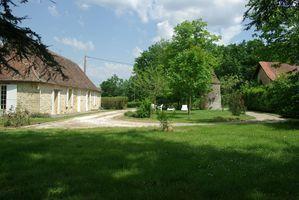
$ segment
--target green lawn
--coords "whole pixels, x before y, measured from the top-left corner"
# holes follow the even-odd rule
[[[293,123],[280,124],[220,125],[209,126],[176,128],[174,132],[164,133],[154,129],[97,129],[69,131],[65,130],[0,130],[0,199],[164,199],[289,199],[298,199],[299,195],[299,126]]]
[[[170,121],[175,122],[198,123],[221,122],[240,121],[245,121],[250,119],[254,119],[253,117],[246,115],[235,116],[231,114],[232,113],[226,110],[223,111],[219,110],[195,110],[191,112],[190,116],[188,116],[187,112],[181,111],[174,111],[176,112],[170,111],[166,111],[168,114]],[[122,119],[129,120],[152,121],[157,121],[157,115],[153,114],[150,119],[142,119],[130,117],[125,117]]]

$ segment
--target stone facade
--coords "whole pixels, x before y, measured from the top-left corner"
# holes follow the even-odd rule
[[[83,89],[63,87],[52,84],[38,83],[26,83],[18,82],[16,83],[11,83],[17,85],[17,106],[27,110],[31,113],[42,113],[54,115],[61,114],[67,114],[79,112],[85,112],[93,110],[99,109],[101,105],[101,96],[99,91],[94,91]]]
[[[207,99],[207,109],[216,110],[222,109],[221,100],[221,85],[219,84],[212,84],[211,89],[212,91],[208,94]]]

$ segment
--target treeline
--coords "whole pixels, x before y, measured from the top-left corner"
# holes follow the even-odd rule
[[[163,103],[179,105],[187,103],[189,109],[195,100],[200,102],[205,100],[205,95],[209,92],[213,73],[215,73],[221,81],[223,99],[222,106],[227,106],[231,105],[236,108],[240,108],[239,113],[244,107],[240,105],[233,104],[244,104],[250,107],[249,103],[244,101],[244,87],[247,91],[254,91],[254,87],[259,87],[255,75],[259,61],[266,61],[288,63],[292,64],[299,63],[299,24],[298,19],[299,15],[298,2],[294,1],[268,1],[250,0],[247,5],[248,9],[243,16],[251,22],[247,25],[247,29],[254,28],[258,37],[250,41],[244,41],[238,44],[231,44],[226,46],[217,44],[220,38],[207,30],[207,24],[201,20],[186,21],[178,25],[174,28],[174,36],[168,41],[163,40],[151,46],[140,55],[135,61],[134,72],[129,80],[122,80],[115,76],[102,83],[103,96],[127,96],[130,101],[140,101],[144,99],[148,99],[154,103]],[[272,90],[284,92],[289,91],[289,94],[297,94],[298,90],[297,86],[298,80],[296,76],[291,78],[296,82],[292,86],[289,77],[282,77],[280,81],[286,83],[283,88],[280,84],[272,83],[276,86],[267,86],[267,94],[273,94]],[[298,103],[298,95],[290,97],[293,104]],[[279,102],[268,104],[268,106],[277,105]],[[276,95],[278,100],[284,96]],[[266,9],[270,5],[274,10]],[[272,96],[266,95],[268,99]],[[269,108],[270,111],[277,110]],[[290,106],[294,109],[297,106]],[[292,88],[291,92],[287,89]],[[284,111],[279,113],[287,113]]]

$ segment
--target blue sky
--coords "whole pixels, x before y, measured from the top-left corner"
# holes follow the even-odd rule
[[[243,31],[242,16],[245,10],[246,0],[56,0],[56,5],[47,0],[31,0],[28,4],[22,5],[13,9],[17,15],[22,16],[27,15],[29,19],[23,22],[22,26],[29,26],[41,36],[44,43],[50,46],[50,49],[72,60],[82,66],[84,55],[86,55],[120,61],[127,63],[134,63],[134,59],[138,56],[141,51],[146,49],[157,40],[171,38],[174,26],[183,21],[201,18],[209,24],[208,29],[212,32],[222,36],[221,43],[227,44],[244,40],[250,39],[251,33]],[[123,78],[128,78],[132,70],[132,65],[118,64],[88,59],[87,74],[95,84],[98,84],[112,75],[115,74]]]

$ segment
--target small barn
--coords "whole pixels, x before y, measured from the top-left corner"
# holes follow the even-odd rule
[[[1,70],[0,77],[1,110],[13,110],[17,107],[25,109],[31,113],[40,113],[54,115],[76,113],[99,109],[101,105],[101,93],[100,89],[96,87],[79,66],[70,60],[59,55],[53,53],[55,60],[62,66],[63,73],[67,76],[67,80],[60,75],[45,75],[44,72],[48,66],[40,61],[41,62],[35,62],[34,66],[26,60],[13,60],[9,61],[9,64],[19,71],[17,74],[11,71],[5,70]]]
[[[263,84],[265,85],[270,83],[282,75],[294,73],[298,73],[299,71],[299,66],[296,66],[283,63],[273,62],[259,62],[258,69],[257,67],[256,75],[258,82]]]

